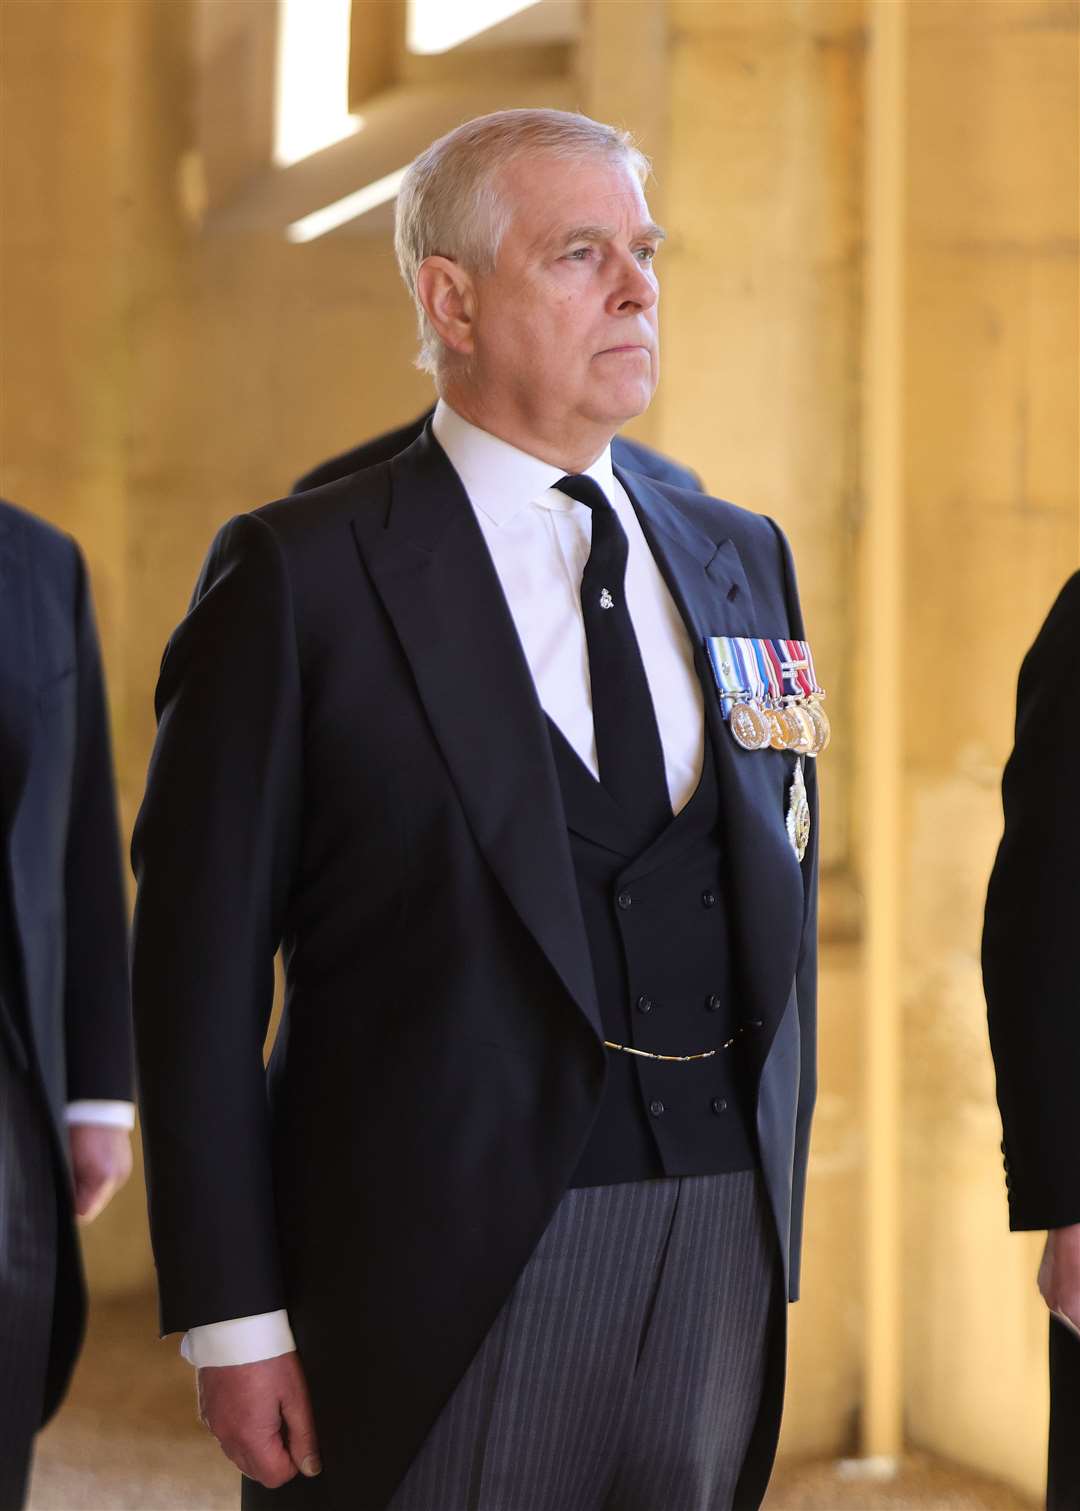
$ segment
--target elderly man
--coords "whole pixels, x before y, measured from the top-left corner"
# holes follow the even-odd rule
[[[82,1340],[86,1296],[73,1217],[92,1220],[131,1171],[130,1130],[133,1120],[126,914],[104,687],[86,568],[71,539],[15,506],[0,501],[0,980],[0,1509],[11,1511],[23,1501],[34,1434],[60,1403]]]
[[[1080,733],[1080,571],[1066,583],[1023,664],[1018,687],[1015,746],[1003,775],[1004,832],[988,888],[982,956],[990,1035],[1004,1135],[1002,1145],[1011,1229],[1048,1231],[1037,1283],[1049,1310],[1051,1410],[1047,1496],[1048,1511],[1074,1511],[1080,1504],[1080,1171],[1080,1013],[1080,969],[1075,942],[1080,896],[1076,859],[1080,842],[1080,813],[1076,792],[1076,748]]]
[[[418,441],[383,464],[231,520],[215,540],[187,616],[169,642],[157,695],[160,731],[133,848],[138,881],[134,982],[151,1215],[166,1332],[184,1330],[206,1423],[245,1474],[244,1505],[423,1511],[714,1511],[760,1503],[779,1430],[787,1295],[795,1295],[814,1066],[815,887],[813,762],[784,744],[788,707],[802,703],[803,745],[820,724],[787,544],[771,521],[610,466],[613,432],[649,404],[658,377],[656,254],[662,238],[642,195],[647,164],[622,133],[578,115],[523,109],[471,121],[434,144],[409,168],[398,199],[396,245],[440,403]],[[279,941],[287,973],[284,1016],[265,1075],[262,1056]]]

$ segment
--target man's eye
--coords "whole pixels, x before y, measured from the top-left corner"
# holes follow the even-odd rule
[[[657,252],[656,247],[647,246],[637,248],[637,254],[643,261],[651,263],[655,259]]]
[[[590,256],[592,249],[587,246],[572,250],[567,255],[568,259],[582,261],[586,260]]]

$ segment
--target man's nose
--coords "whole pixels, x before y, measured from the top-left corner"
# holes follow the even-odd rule
[[[615,305],[619,309],[625,309],[628,304],[641,309],[649,309],[657,303],[658,289],[654,278],[651,273],[651,264],[643,264],[636,257],[628,255],[620,267],[620,277],[614,292]]]

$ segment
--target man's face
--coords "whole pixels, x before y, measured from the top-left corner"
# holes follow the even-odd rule
[[[652,262],[663,233],[651,221],[641,187],[630,166],[617,159],[558,160],[544,155],[517,159],[505,169],[500,188],[514,211],[492,274],[474,279],[476,298],[473,375],[475,390],[487,407],[513,409],[543,432],[567,423],[617,427],[649,406],[658,378],[657,282]]]

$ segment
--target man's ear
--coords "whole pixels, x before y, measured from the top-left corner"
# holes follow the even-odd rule
[[[424,259],[417,273],[417,294],[428,317],[445,346],[459,355],[470,356],[474,349],[474,334],[475,294],[471,276],[457,263],[446,257],[434,255]]]

